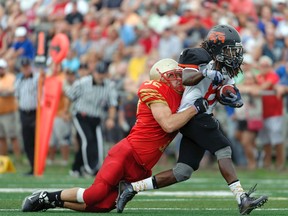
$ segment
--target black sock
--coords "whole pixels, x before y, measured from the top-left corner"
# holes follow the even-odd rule
[[[64,203],[65,202],[61,200],[61,194],[62,190],[60,191],[50,192],[49,191],[47,195],[49,199],[50,204],[51,202],[55,202],[55,205],[58,207],[63,207]]]

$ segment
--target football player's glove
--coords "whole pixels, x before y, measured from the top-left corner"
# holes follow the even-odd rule
[[[202,73],[204,77],[207,77],[212,80],[212,84],[214,85],[218,85],[221,84],[224,78],[221,72],[216,70],[213,70],[210,66],[210,64],[206,65],[200,65],[199,68],[200,72]]]
[[[229,92],[228,96],[222,95],[221,94],[219,102],[223,105],[227,105],[231,107],[238,108],[242,107],[243,105],[243,101],[241,97],[241,95],[239,90],[235,85],[234,87],[236,94],[235,94],[231,92]]]
[[[208,110],[208,101],[206,99],[202,98],[198,98],[194,103],[194,107],[195,107],[197,111],[197,115],[198,114],[206,112],[207,108]]]

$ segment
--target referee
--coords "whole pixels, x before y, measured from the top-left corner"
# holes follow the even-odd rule
[[[18,100],[18,104],[21,124],[23,141],[24,145],[24,149],[29,161],[31,168],[29,172],[25,175],[33,175],[34,159],[35,134],[36,118],[37,96],[38,81],[39,75],[38,73],[33,73],[31,65],[31,60],[27,58],[20,59],[21,74],[18,78],[15,83],[15,95]]]
[[[73,176],[80,176],[84,174],[83,171],[91,175],[95,175],[102,164],[103,160],[103,140],[101,128],[101,117],[106,116],[106,112],[105,108],[108,107],[108,115],[105,124],[108,129],[114,128],[116,113],[116,107],[118,104],[118,97],[117,92],[113,84],[113,82],[106,78],[108,70],[107,64],[103,62],[99,62],[91,75],[85,76],[74,82],[72,86],[65,88],[65,92],[68,97],[73,103],[73,122],[76,128],[79,147],[75,155],[75,157],[70,174]]]

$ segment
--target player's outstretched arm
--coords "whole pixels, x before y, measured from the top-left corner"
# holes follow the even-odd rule
[[[192,117],[199,113],[202,113],[206,111],[208,107],[208,105],[207,101],[203,98],[199,98],[199,99],[195,101],[194,105],[181,112],[175,113],[173,114],[171,110],[167,104],[161,103],[153,103],[150,105],[153,116],[165,132],[170,133],[175,131],[179,129],[185,125]]]

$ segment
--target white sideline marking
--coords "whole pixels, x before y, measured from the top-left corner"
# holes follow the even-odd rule
[[[157,196],[176,197],[230,197],[232,196],[231,192],[225,191],[174,191],[146,191],[137,194],[137,197],[140,196]],[[0,193],[31,193],[40,190],[54,191],[61,190],[58,188],[40,189],[38,188],[0,188]],[[161,199],[161,201],[188,201],[188,199],[174,198],[176,199],[168,198],[170,199],[165,198],[167,199]],[[269,197],[269,200],[288,200],[288,197]],[[141,199],[140,201],[156,201],[153,199],[144,199],[146,200]],[[137,199],[133,201],[138,201]]]
[[[227,196],[232,196],[231,192],[227,191],[182,191],[170,191],[172,192],[164,191],[146,191],[137,195],[147,196],[174,196],[172,197],[179,196],[222,196],[220,197]],[[36,191],[39,190],[39,188],[0,188],[0,192],[5,193],[20,193],[29,192],[31,193]],[[60,190],[59,188],[51,188],[47,189],[40,189],[41,190],[53,191]]]

